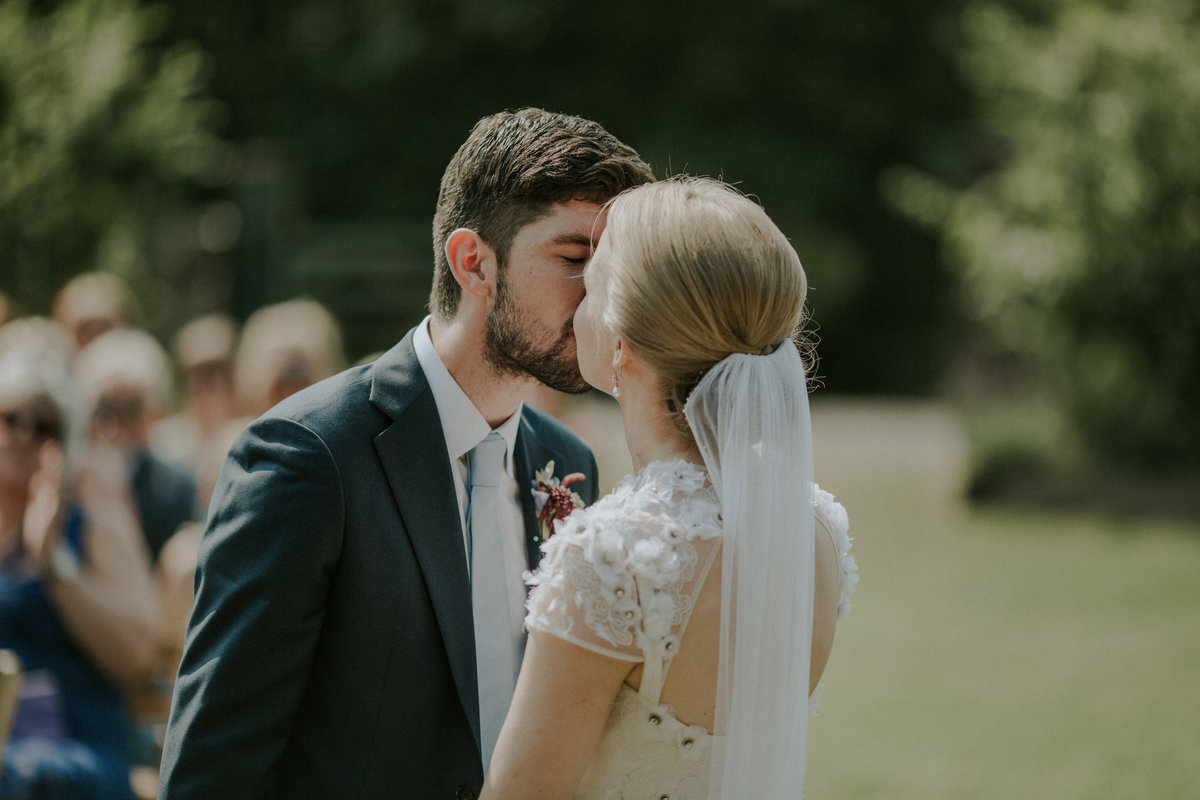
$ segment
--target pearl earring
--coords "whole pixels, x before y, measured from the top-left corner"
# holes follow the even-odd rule
[[[612,380],[613,384],[612,395],[615,398],[619,398],[621,393],[616,372],[614,371],[612,375]]]

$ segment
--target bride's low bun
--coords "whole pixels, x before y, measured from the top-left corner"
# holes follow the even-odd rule
[[[709,368],[733,353],[770,354],[786,339],[799,336],[807,287],[805,274],[794,248],[758,204],[723,182],[705,178],[677,177],[633,189],[615,198],[609,206],[606,233],[611,255],[611,268],[604,271],[604,323],[627,339],[662,377],[665,406],[679,430],[688,431],[682,411],[688,396]]]

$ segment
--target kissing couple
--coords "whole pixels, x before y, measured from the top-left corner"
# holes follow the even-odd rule
[[[808,708],[854,582],[845,511],[814,483],[805,360],[794,341],[804,317],[806,278],[794,248],[758,204],[718,181],[687,176],[658,181],[637,154],[593,121],[526,108],[481,119],[444,171],[433,227],[435,265],[428,317],[381,357],[296,393],[247,427],[231,449],[214,493],[197,567],[196,594],[173,700],[160,777],[160,800],[488,798],[796,798],[803,793]],[[596,462],[586,445],[555,420],[522,402],[539,383],[574,394],[594,387],[618,399],[635,471],[598,500]],[[574,491],[580,507],[544,531],[534,498],[535,476],[561,499]]]

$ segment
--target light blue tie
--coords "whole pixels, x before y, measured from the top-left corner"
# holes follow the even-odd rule
[[[502,537],[499,522],[499,489],[506,444],[499,434],[492,432],[471,452],[469,524],[473,613],[479,690],[480,742],[484,770],[486,771],[513,694],[517,665],[515,660]]]

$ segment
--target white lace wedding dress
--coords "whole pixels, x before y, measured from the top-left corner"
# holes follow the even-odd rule
[[[592,506],[575,512],[557,525],[556,533],[543,546],[545,555],[536,573],[527,577],[532,587],[525,626],[548,633],[607,656],[644,664],[640,690],[624,685],[619,692],[597,752],[574,797],[586,800],[610,800],[642,798],[707,798],[711,755],[715,737],[702,727],[684,724],[659,700],[669,666],[683,636],[695,600],[718,554],[722,537],[721,508],[705,469],[682,460],[649,464]],[[832,535],[839,557],[841,593],[838,618],[847,614],[858,571],[849,550],[848,519],[844,508],[819,487],[814,493],[819,536],[823,528]]]

